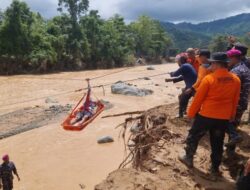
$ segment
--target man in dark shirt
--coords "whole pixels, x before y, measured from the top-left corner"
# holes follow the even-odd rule
[[[186,111],[188,103],[190,99],[193,95],[192,93],[187,94],[185,91],[190,88],[194,85],[197,79],[197,73],[194,68],[191,64],[187,63],[187,58],[185,54],[181,54],[176,56],[176,60],[180,68],[174,72],[172,72],[171,71],[170,76],[175,78],[166,79],[166,82],[172,82],[176,83],[184,80],[186,86],[185,87],[182,91],[182,92],[179,96],[179,118],[182,118],[184,114]]]
[[[236,49],[231,49],[231,50],[227,52],[227,54],[230,60],[229,67],[232,73],[236,74],[239,78],[241,82],[241,86],[240,99],[238,105],[235,119],[230,122],[229,127],[229,132],[230,142],[225,146],[228,146],[229,150],[233,151],[234,153],[235,146],[233,146],[242,140],[242,138],[237,134],[236,129],[240,123],[243,114],[248,107],[248,100],[250,89],[250,69],[242,62],[241,58],[242,52]],[[230,153],[230,151],[227,152]]]
[[[239,43],[235,43],[234,45],[234,49],[236,49],[240,51],[241,51],[242,55],[241,53],[241,60],[243,64],[245,64],[250,70],[250,63],[248,59],[247,58],[248,47],[246,45]]]
[[[245,65],[250,69],[250,59],[247,58],[248,47],[245,45],[238,42],[236,42],[236,38],[233,36],[229,36],[228,38],[229,42],[229,46],[228,46],[227,50],[236,49],[240,51],[241,51],[242,55],[241,56],[241,63]],[[250,124],[250,109],[249,107],[249,112],[248,121]]]
[[[18,174],[14,163],[9,160],[9,156],[8,155],[4,155],[2,159],[3,159],[3,163],[0,166],[0,178],[2,183],[0,183],[0,187],[3,186],[3,190],[12,190],[13,188],[13,181],[14,177],[13,176],[13,172],[17,177],[20,182],[19,174],[18,176]]]

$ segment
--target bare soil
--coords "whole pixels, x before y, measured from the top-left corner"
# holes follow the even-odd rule
[[[235,182],[237,175],[243,164],[250,156],[250,142],[249,138],[250,130],[248,125],[242,125],[239,131],[244,138],[244,142],[237,148],[237,153],[234,157],[228,158],[225,154],[223,163],[221,167],[222,175],[221,177],[215,178],[209,174],[210,158],[210,152],[209,139],[208,135],[203,138],[201,142],[195,158],[195,166],[193,169],[189,169],[178,160],[178,156],[183,150],[185,143],[185,139],[191,124],[187,119],[176,119],[174,110],[175,104],[171,104],[154,108],[143,113],[153,121],[152,128],[147,127],[153,139],[145,133],[141,132],[137,135],[134,135],[136,140],[140,135],[140,141],[135,141],[135,147],[147,147],[147,149],[137,149],[137,156],[133,154],[133,158],[131,164],[125,168],[122,168],[110,173],[106,180],[95,187],[95,190],[132,190],[136,189],[141,190],[214,190],[235,190]],[[164,120],[154,120],[155,118],[166,115],[166,120],[164,124],[160,123]],[[148,150],[147,144],[148,145],[153,143]],[[166,131],[170,132],[166,136]],[[161,136],[165,139],[157,138]]]

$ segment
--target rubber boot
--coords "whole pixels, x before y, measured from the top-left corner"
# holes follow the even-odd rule
[[[180,154],[178,157],[179,161],[180,161],[184,164],[189,168],[193,168],[193,157],[188,156],[185,154]]]

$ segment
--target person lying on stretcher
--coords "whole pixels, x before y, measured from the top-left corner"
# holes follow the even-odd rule
[[[96,106],[96,102],[89,100],[89,103],[85,102],[83,106],[79,108],[76,114],[76,117],[71,121],[71,125],[76,125],[76,124],[81,122],[81,123],[86,121],[94,115],[97,104]]]

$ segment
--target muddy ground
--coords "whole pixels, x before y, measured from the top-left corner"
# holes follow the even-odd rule
[[[71,110],[72,106],[68,104],[69,105],[62,106],[62,105],[42,106],[28,107],[12,112],[6,114],[0,115],[0,123],[1,127],[0,132],[0,139],[2,139],[16,135],[27,131],[48,125],[55,122],[55,121],[60,122],[67,113]]]
[[[194,162],[195,167],[193,169],[189,169],[185,166],[177,159],[179,154],[183,151],[186,137],[191,124],[187,119],[180,120],[175,118],[176,104],[172,104],[155,108],[148,111],[151,116],[153,117],[165,114],[167,115],[167,119],[162,130],[169,130],[173,135],[167,137],[165,144],[160,140],[157,144],[152,146],[152,147],[146,155],[143,155],[142,163],[142,167],[134,169],[131,164],[128,167],[119,169],[109,174],[106,180],[95,187],[95,190],[174,190],[235,190],[235,182],[237,175],[243,164],[250,156],[250,137],[249,139],[250,129],[248,125],[242,125],[239,131],[244,138],[244,140],[237,149],[237,154],[233,157],[229,159],[225,154],[224,159],[222,166],[221,165],[222,176],[217,178],[216,179],[209,175],[208,171],[210,164],[210,152],[209,137],[205,136],[200,143]],[[160,144],[164,144],[165,145],[159,149]]]

